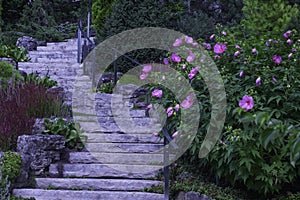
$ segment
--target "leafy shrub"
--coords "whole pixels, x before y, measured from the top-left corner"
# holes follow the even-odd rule
[[[110,94],[114,93],[113,92],[114,87],[114,83],[112,82],[108,82],[110,83],[102,83],[98,89],[97,87],[97,92],[105,93]]]
[[[42,79],[38,74],[34,73],[30,73],[30,74],[26,76],[24,82],[28,83],[32,83],[36,85],[41,85],[46,88],[50,88],[56,86],[57,86],[57,81],[51,79],[49,75],[47,73]]]
[[[25,48],[24,47],[20,47],[12,46],[3,45],[1,46],[0,47],[0,57],[10,58],[14,61],[16,65],[16,69],[18,69],[18,63],[21,62],[25,62],[30,60],[30,58],[26,55],[27,53]]]
[[[204,1],[191,1],[191,8],[192,12],[195,11],[201,11],[211,18],[217,23],[224,25],[231,25],[238,24],[243,17],[243,10],[242,12],[243,4],[243,0],[231,0],[223,1],[208,0]]]
[[[108,14],[109,16],[112,7],[115,2],[115,0],[97,0],[93,2],[92,6],[92,10],[93,16],[92,14],[93,20],[92,18],[93,23],[95,26],[96,31],[100,34],[101,31],[105,22],[105,19]]]
[[[2,173],[2,168],[0,165],[0,199],[6,200],[10,198],[10,183],[7,176],[3,176]]]
[[[14,84],[21,80],[21,76],[18,71],[14,69],[14,66],[5,61],[0,61],[0,88],[5,88],[10,84]]]
[[[296,6],[289,5],[287,1],[283,0],[276,0],[271,5],[269,1],[253,0],[245,0],[243,9],[246,19],[243,23],[245,29],[249,32],[254,36],[263,37],[267,30],[274,34],[278,34],[286,30],[287,26],[291,20],[297,16],[298,10]]]
[[[72,149],[82,149],[84,146],[82,140],[82,138],[79,126],[73,122],[71,122],[67,121],[62,118],[59,118],[52,121],[48,119],[45,119],[44,123],[45,125],[45,131],[43,131],[43,134],[60,135],[64,136],[66,140],[66,146]]]
[[[298,67],[300,63],[299,57],[300,43],[299,36],[296,31],[288,31],[275,38],[264,40],[258,39],[254,36],[239,39],[234,32],[220,30],[220,34],[215,34],[210,41],[203,44],[209,55],[213,58],[220,71],[226,90],[227,100],[225,128],[221,139],[212,151],[206,158],[199,161],[197,155],[200,150],[201,143],[204,139],[209,123],[211,108],[208,89],[200,74],[203,68],[194,66],[192,62],[182,57],[180,62],[173,60],[173,53],[168,60],[173,67],[182,73],[195,89],[201,111],[200,118],[199,132],[185,157],[190,161],[197,161],[198,165],[204,166],[219,178],[223,178],[233,185],[243,185],[259,194],[270,195],[280,192],[284,185],[293,183],[299,176],[300,157],[299,153],[300,143],[299,135],[300,125],[299,120],[300,98],[299,94],[300,86],[299,78],[300,72]],[[174,113],[167,118],[169,132],[173,133],[177,129],[179,120],[175,111],[175,99],[161,86],[151,87],[152,95],[154,90],[161,89],[163,94],[158,101],[165,106],[167,114],[169,106]],[[199,55],[195,51],[195,60]],[[172,80],[173,77],[165,77]]]
[[[21,173],[21,157],[20,155],[13,152],[5,152],[0,159],[1,163],[2,173],[3,177],[8,177],[8,179],[10,182],[14,182],[16,179]]]
[[[55,116],[59,116],[62,103],[62,100],[55,94],[51,94],[46,92],[48,89],[41,85],[36,85],[32,83],[27,83],[23,84],[19,84],[13,87],[12,86],[5,89],[0,90],[0,136],[1,140],[0,148],[2,151],[15,149],[16,145],[17,137],[22,134],[31,134],[32,128],[36,117],[37,118],[41,118]]]

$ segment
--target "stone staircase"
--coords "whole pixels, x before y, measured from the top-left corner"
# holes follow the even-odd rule
[[[150,187],[153,185],[163,185],[161,181],[156,180],[156,176],[162,168],[163,164],[163,141],[157,137],[151,136],[154,131],[160,130],[160,125],[153,119],[145,117],[145,110],[133,110],[129,101],[130,97],[126,92],[117,95],[92,93],[90,87],[91,81],[88,76],[83,75],[83,66],[77,63],[77,39],[71,39],[67,41],[59,43],[48,43],[46,47],[38,47],[38,51],[28,52],[32,60],[27,63],[20,63],[19,68],[28,73],[37,71],[42,75],[49,74],[51,78],[57,81],[59,85],[63,87],[67,93],[67,101],[72,102],[74,119],[81,126],[85,140],[85,146],[88,151],[74,152],[70,152],[67,156],[69,161],[65,163],[52,163],[49,169],[50,177],[45,178],[39,177],[35,178],[36,184],[36,188],[30,188],[14,189],[13,194],[18,196],[29,197],[34,197],[38,200],[84,200],[88,199],[93,200],[154,200],[165,199],[162,194],[143,192],[144,188]],[[130,110],[128,116],[124,114],[124,109]]]

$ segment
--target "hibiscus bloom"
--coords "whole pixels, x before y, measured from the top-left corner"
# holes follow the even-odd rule
[[[195,58],[195,56],[190,50],[190,53],[186,60],[188,62],[193,62]]]
[[[220,43],[216,43],[218,44],[215,44],[214,48],[214,52],[217,54],[222,54],[226,49],[227,48],[225,44]]]
[[[172,134],[172,138],[174,138],[181,134],[181,131],[177,131]]]
[[[169,107],[167,110],[167,115],[168,117],[172,116],[172,115],[174,111],[172,107]]]
[[[276,64],[280,64],[282,61],[282,57],[277,55],[274,55],[273,58],[272,58],[274,63]]]
[[[171,55],[171,60],[174,62],[178,63],[181,62],[181,57],[178,55],[174,53]]]
[[[147,73],[143,73],[140,75],[140,79],[143,80],[147,78],[149,74]]]
[[[189,94],[191,95],[188,95],[186,99],[182,101],[181,106],[184,108],[188,108],[192,107],[192,106],[194,103],[194,99],[195,97],[193,93]]]
[[[210,43],[203,43],[203,47],[207,50],[210,50],[212,48]]]
[[[180,107],[180,105],[178,103],[174,108],[174,110],[178,111]]]
[[[259,86],[261,85],[261,78],[259,76],[256,80],[256,85]]]
[[[243,108],[247,111],[252,109],[254,106],[254,102],[252,97],[247,95],[243,96],[242,100],[239,101],[239,107]]]
[[[239,77],[242,78],[244,74],[244,72],[242,70],[239,74]]]
[[[168,58],[164,58],[163,61],[163,62],[165,65],[169,65],[169,61]]]
[[[285,38],[289,38],[291,36],[292,32],[293,31],[289,30],[288,31],[283,34],[283,35]]]
[[[192,37],[185,36],[185,42],[188,44],[193,44],[194,42]]]
[[[144,66],[142,71],[145,73],[147,73],[151,72],[152,68],[152,66],[150,65],[146,65]]]
[[[177,38],[173,44],[174,47],[178,47],[182,45],[182,40],[183,39],[179,38],[178,39]]]
[[[161,98],[163,93],[162,90],[156,89],[152,92],[152,96],[157,98]]]

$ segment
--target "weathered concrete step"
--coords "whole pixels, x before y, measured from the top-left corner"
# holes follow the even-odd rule
[[[20,62],[19,65],[20,68],[24,68],[27,69],[27,68],[35,70],[35,69],[44,68],[42,69],[53,68],[67,68],[69,67],[73,69],[77,69],[79,68],[79,64],[73,62],[67,63],[42,63],[26,62]]]
[[[97,116],[102,117],[111,117],[120,116],[124,115],[122,110],[115,110],[112,112],[111,108],[104,108],[100,109],[97,107],[95,107],[95,108],[97,112]],[[131,110],[129,111],[130,115],[130,117],[139,118],[144,118],[146,117],[146,113],[145,110],[139,109],[141,110]]]
[[[39,46],[37,47],[37,51],[71,51],[76,52],[78,47],[75,45],[61,45],[57,46],[53,45],[54,46]]]
[[[84,134],[87,138],[87,142],[90,143],[107,143],[105,142],[112,143],[160,143],[162,144],[163,143],[163,139],[158,137],[156,137],[151,134],[122,134],[114,133],[108,134],[86,133],[88,134]]]
[[[162,169],[162,166],[146,165],[131,165],[109,164],[62,164],[61,166],[57,164],[51,164],[49,170],[51,176],[74,177],[100,178],[131,178],[136,179],[155,178],[157,175],[159,170]]]
[[[46,63],[59,63],[63,64],[64,63],[76,63],[77,59],[75,56],[74,57],[60,58],[46,58],[48,57],[44,58],[45,57],[39,58],[41,57],[33,58],[31,59],[30,62],[35,63],[41,63],[45,64]]]
[[[163,153],[159,154],[155,154],[129,153],[105,153],[85,152],[73,152],[69,154],[69,162],[75,164],[75,163],[88,164],[92,163],[113,164],[118,164],[137,165],[163,165],[164,157]]]
[[[115,124],[113,124],[109,122],[105,123],[93,122],[79,122],[80,127],[81,127],[85,134],[86,133],[119,133],[138,134],[151,134],[157,132],[159,132],[162,128],[160,124],[157,124],[151,125],[151,128],[147,127],[137,126],[134,127],[129,124],[127,124],[120,122],[121,126],[120,127]],[[76,120],[75,120],[76,122],[78,121]],[[77,114],[79,113],[74,113]]]
[[[150,144],[132,143],[85,143],[85,146],[87,150],[91,152],[104,153],[128,153],[126,152],[135,153],[143,153],[156,152],[162,149],[163,149],[164,144]]]
[[[36,58],[61,58],[59,59],[64,58],[77,58],[77,54],[72,52],[65,53],[57,52],[41,52],[35,51],[37,52],[32,51],[30,52],[29,52],[28,56],[30,56],[31,60],[35,59]]]
[[[160,181],[148,180],[115,179],[85,179],[79,178],[81,179],[75,178],[36,178],[36,188],[41,189],[55,188],[58,189],[72,189],[76,188],[78,190],[90,190],[97,191],[95,190],[108,191],[140,191],[146,188],[153,186],[161,185],[164,183]]]
[[[163,194],[159,194],[140,192],[127,192],[105,191],[90,191],[84,190],[80,191],[66,190],[52,190],[32,189],[14,189],[13,194],[17,196],[21,196],[27,198],[33,197],[37,200],[88,200],[86,199],[95,200],[163,200],[164,198]]]

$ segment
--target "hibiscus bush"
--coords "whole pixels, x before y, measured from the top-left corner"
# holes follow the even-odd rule
[[[239,37],[241,32],[235,34],[236,29],[221,31],[211,36],[209,41],[198,40],[203,47],[206,54],[210,55],[216,64],[223,80],[227,96],[226,117],[222,136],[210,154],[202,159],[198,159],[198,154],[210,123],[211,109],[210,95],[206,84],[201,76],[203,66],[195,66],[195,60],[199,58],[197,53],[190,50],[187,46],[197,47],[198,43],[189,37],[179,38],[172,45],[184,49],[188,52],[188,57],[169,52],[168,57],[164,59],[164,63],[179,71],[189,81],[195,92],[200,110],[200,120],[198,132],[189,151],[185,154],[184,159],[194,162],[200,167],[207,169],[216,176],[233,185],[242,185],[258,194],[272,195],[281,191],[282,187],[291,184],[299,179],[300,171],[300,125],[299,121],[300,97],[300,63],[299,59],[300,43],[300,38],[296,30],[289,30],[266,40],[248,36],[244,38]],[[181,109],[185,109],[196,103],[191,96],[187,96],[185,100],[180,102],[165,88],[160,85],[150,87],[151,90],[151,101],[165,105],[168,131],[174,138],[183,133],[178,129]],[[140,78],[143,79],[147,78],[149,70],[145,66]],[[147,109],[152,109],[150,104]]]

